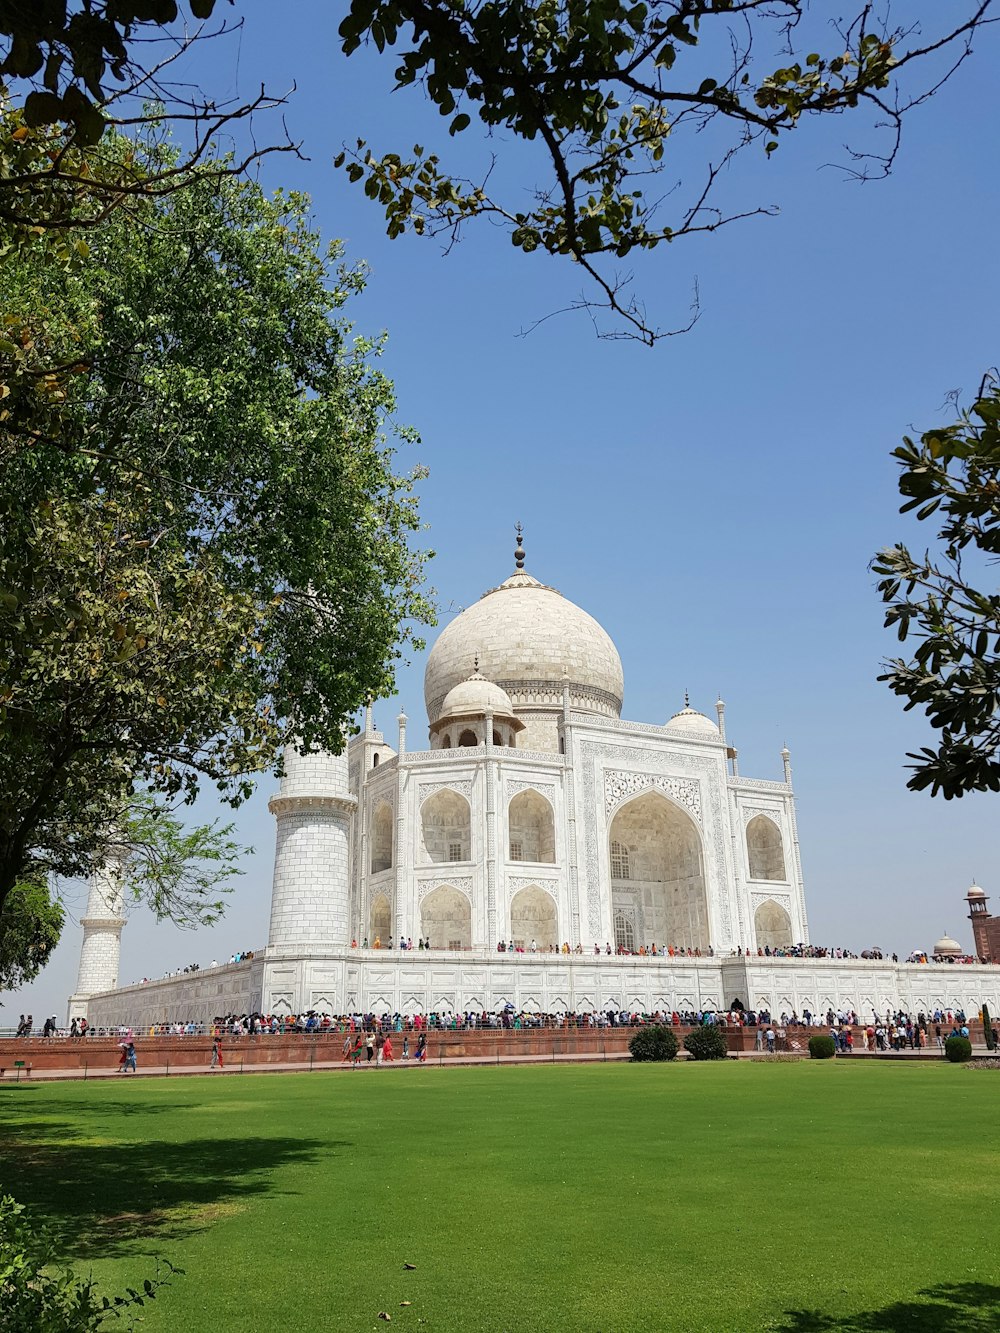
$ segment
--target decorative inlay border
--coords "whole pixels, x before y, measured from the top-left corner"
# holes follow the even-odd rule
[[[655,774],[610,770],[606,770],[604,777],[605,807],[608,814],[623,801],[647,789],[657,789],[688,809],[698,823],[702,824],[702,810],[700,784],[696,781],[683,780]]]
[[[780,891],[776,892],[751,892],[750,896],[753,913],[766,902],[771,901],[785,910],[791,919],[791,893]]]
[[[418,902],[422,902],[426,896],[439,887],[451,887],[464,894],[471,902],[473,897],[473,876],[462,877],[440,877],[426,880],[419,885],[418,894]]]
[[[472,779],[459,779],[451,782],[418,783],[418,804],[422,804],[429,797],[442,790],[451,790],[469,800],[473,786]]]
[[[728,785],[736,791],[746,789],[787,793],[790,789],[789,784],[779,781],[739,777],[727,779]]]
[[[743,806],[742,815],[744,826],[758,816],[763,815],[777,826],[779,833],[783,833],[781,814],[781,810],[776,808]]]
[[[532,790],[536,791],[553,805],[555,800],[555,784],[546,782],[539,782],[528,780],[507,779],[505,785],[506,800],[508,805],[512,797],[525,790]]]
[[[508,900],[523,888],[536,887],[556,898],[560,887],[558,878],[548,879],[544,877],[537,876],[533,877],[509,877],[506,882],[507,884]]]

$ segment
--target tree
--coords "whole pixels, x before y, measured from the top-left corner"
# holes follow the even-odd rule
[[[257,136],[240,162],[222,158],[212,149],[221,135],[284,103],[285,98],[272,96],[263,88],[250,101],[219,103],[176,78],[174,69],[195,43],[227,36],[232,29],[224,22],[211,31],[201,21],[210,18],[216,0],[191,0],[190,11],[197,24],[193,31],[177,24],[182,12],[171,0],[0,0],[0,106],[21,116],[16,136],[0,157],[0,221],[21,227],[54,230],[97,225],[109,211],[130,204],[136,197],[159,197],[186,187],[192,179],[238,173],[268,153],[299,151],[286,135],[280,142],[260,144]],[[135,134],[166,117],[186,130],[184,151],[152,173],[140,153],[131,158],[106,150],[100,141],[111,128]],[[23,105],[17,102],[15,92],[23,92]]]
[[[142,198],[87,233],[88,261],[56,261],[51,247],[28,248],[18,265],[0,265],[0,382],[8,386],[0,414],[0,904],[28,868],[70,876],[88,873],[106,857],[121,803],[140,787],[156,798],[191,800],[206,780],[234,805],[252,790],[253,775],[277,764],[286,740],[341,749],[347,720],[366,700],[392,692],[394,662],[430,609],[420,590],[424,555],[409,545],[419,522],[412,490],[417,471],[397,476],[387,430],[408,442],[413,433],[392,427],[393,386],[375,364],[382,345],[353,336],[341,312],[349,296],[363,287],[364,270],[339,266],[340,250],[320,251],[303,196],[266,198],[257,185],[222,174],[160,199]],[[146,140],[142,152],[167,165],[171,150]],[[129,141],[105,135],[109,151],[131,153]],[[63,372],[54,378],[34,371],[39,361]]]
[[[21,883],[12,889],[0,911],[0,992],[17,989],[35,978],[46,963],[59,940],[64,922],[64,912],[61,905],[51,899],[48,887],[43,883]]]
[[[457,176],[419,144],[409,153],[374,154],[362,140],[338,161],[384,209],[390,237],[407,231],[456,238],[470,218],[486,217],[509,231],[512,243],[526,253],[542,250],[577,262],[597,291],[578,305],[604,304],[616,315],[616,332],[651,344],[664,335],[628,290],[629,275],[616,266],[633,255],[768,209],[752,205],[728,209],[714,202],[720,178],[737,153],[756,145],[766,157],[807,120],[863,110],[888,137],[850,155],[856,175],[887,174],[894,160],[905,114],[932,94],[969,54],[974,34],[990,20],[991,0],[970,0],[959,6],[928,5],[899,25],[889,0],[859,3],[842,19],[811,11],[805,0],[538,0],[532,3],[491,0],[456,5],[450,0],[354,0],[339,30],[347,55],[369,42],[379,49],[400,48],[396,87],[418,85],[449,123],[450,136],[467,131],[475,114],[490,137],[501,130],[535,148],[524,151],[524,161],[540,164],[533,204],[524,205],[526,182],[517,170],[493,184],[495,156],[477,179]],[[681,147],[693,135],[703,135],[691,160]],[[681,190],[685,168],[694,180]]]
[[[905,711],[921,708],[940,735],[937,743],[907,755],[915,761],[907,787],[951,799],[972,791],[1000,791],[1000,598],[993,569],[1000,554],[1000,379],[995,371],[984,379],[976,402],[949,425],[924,432],[918,442],[907,436],[893,454],[900,467],[899,488],[905,499],[900,512],[913,512],[921,522],[939,514],[936,549],[914,556],[904,543],[879,551],[872,565],[886,610],[885,626],[895,628],[900,641],[918,640],[911,659],[890,659],[878,679],[905,701]]]

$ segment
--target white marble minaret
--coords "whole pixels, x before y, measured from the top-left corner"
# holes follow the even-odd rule
[[[358,802],[349,792],[347,754],[335,755],[322,751],[303,756],[289,746],[284,757],[285,772],[278,793],[268,804],[278,823],[269,934],[269,954],[314,952],[345,947],[350,943],[350,820]]]
[[[87,1003],[90,996],[115,989],[118,985],[121,933],[126,921],[123,914],[122,865],[118,858],[112,856],[107,864],[94,872],[90,879],[87,912],[81,923],[84,931],[76,992],[69,999],[69,1019],[87,1017]]]

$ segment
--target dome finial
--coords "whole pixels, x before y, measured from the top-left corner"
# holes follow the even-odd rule
[[[516,567],[519,571],[524,568],[525,552],[523,545],[523,531],[521,523],[517,522],[515,526],[516,539],[517,545],[514,553]]]
[[[689,694],[687,689],[685,689],[684,696],[684,706],[686,710],[690,707],[689,698]]]

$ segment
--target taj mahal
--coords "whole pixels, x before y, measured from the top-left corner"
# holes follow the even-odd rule
[[[527,572],[519,534],[513,573],[448,622],[430,652],[425,671],[426,741],[410,749],[407,717],[400,713],[394,746],[373,726],[371,709],[341,754],[287,750],[279,792],[271,800],[276,842],[268,944],[248,960],[118,990],[122,905],[111,867],[91,881],[77,989],[68,1012],[96,1024],[204,1020],[226,1013],[419,1013],[515,1009],[561,1012],[727,1009],[737,997],[749,1007],[792,1012],[976,1009],[985,1001],[1000,1009],[1000,967],[781,956],[772,951],[810,942],[789,750],[780,751],[780,778],[744,777],[726,733],[725,703],[717,700],[714,719],[687,704],[663,722],[623,720],[624,668],[612,639],[587,612]]]

